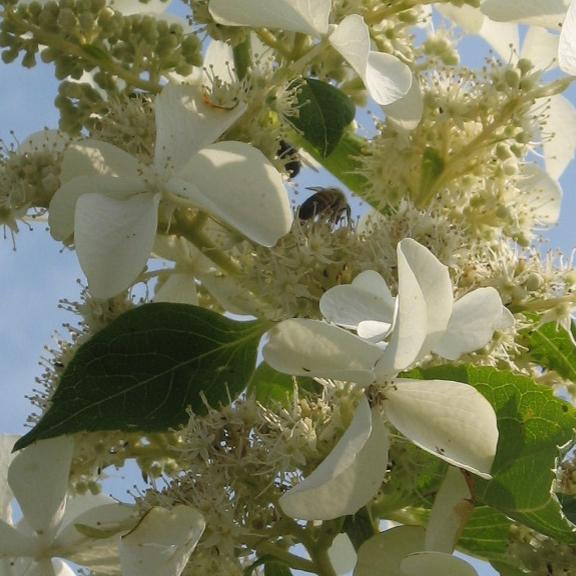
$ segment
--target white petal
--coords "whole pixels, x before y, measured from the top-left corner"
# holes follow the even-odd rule
[[[69,564],[57,558],[52,560],[52,564],[55,572],[55,576],[77,576],[76,572],[73,569]]]
[[[477,289],[465,295],[456,302],[446,331],[439,342],[433,347],[433,352],[449,360],[456,360],[462,355],[482,348],[492,339],[494,331],[498,329],[502,321],[502,311],[503,305],[499,294],[493,287]]]
[[[399,284],[397,302],[397,312],[389,345],[385,350],[376,368],[378,379],[386,379],[409,367],[418,358],[431,330],[439,330],[443,316],[439,316],[437,311],[429,310],[427,305],[431,295],[437,295],[438,299],[435,305],[445,314],[447,300],[444,296],[445,287],[442,266],[428,250],[410,238],[400,241],[397,248]],[[450,312],[452,304],[452,296],[450,290]],[[428,289],[428,294],[424,293],[423,288]]]
[[[231,277],[215,271],[208,273],[199,273],[198,277],[205,288],[225,310],[231,313],[243,315],[261,316],[262,314],[258,306],[258,299],[241,284]]]
[[[409,131],[415,129],[419,124],[422,116],[424,105],[423,98],[420,85],[415,75],[408,93],[401,98],[390,104],[383,106],[383,110],[389,120],[393,121],[394,125],[404,130]]]
[[[2,558],[24,556],[32,556],[35,552],[37,548],[37,544],[35,538],[27,536],[2,520],[0,520],[0,570],[2,567]],[[0,574],[5,575],[0,571]]]
[[[380,348],[361,339],[344,330],[320,321],[304,319],[289,319],[278,324],[269,333],[269,340],[263,350],[264,359],[278,371],[294,375],[323,377],[355,382],[361,385],[369,385],[374,381],[373,368],[381,354]]]
[[[146,2],[142,2],[139,0],[108,0],[107,4],[113,9],[125,16],[136,14],[162,14],[168,7],[170,3],[169,1],[155,0],[147,0]]]
[[[209,7],[212,16],[218,23],[230,26],[241,26],[278,28],[286,31],[297,32],[313,35],[322,35],[328,31],[328,25],[331,8],[331,0],[267,0],[263,2],[259,0],[235,0],[231,2],[227,0],[210,0]]]
[[[178,303],[198,305],[198,297],[193,274],[183,273],[171,273],[169,277],[161,285],[156,291],[154,298],[154,302],[163,302]]]
[[[133,527],[136,521],[134,507],[113,501],[90,508],[83,513],[71,518],[67,526],[59,533],[54,546],[62,556],[76,563],[89,568],[98,574],[107,574],[120,573],[120,560],[118,554],[117,535],[121,532],[125,532]],[[74,500],[88,499],[92,497],[79,497]]]
[[[400,569],[401,561],[409,554],[420,551],[424,549],[424,529],[419,526],[399,526],[387,530],[376,535],[364,542],[358,551],[358,560],[355,571],[353,576],[406,576]]]
[[[439,552],[417,552],[406,557],[401,563],[401,572],[407,576],[422,576],[424,573],[427,576],[478,576],[476,570],[469,564],[461,558]]]
[[[474,508],[473,501],[469,486],[463,473],[459,468],[449,467],[446,475],[435,497],[431,513],[426,529],[425,548],[430,551],[445,552],[451,554]]]
[[[156,507],[149,510],[136,528],[121,539],[120,554],[123,576],[179,576],[184,569],[205,528],[205,522],[201,514],[196,509],[183,505],[176,505],[172,510]]]
[[[545,134],[543,145],[546,169],[551,177],[558,180],[562,175],[574,157],[576,150],[576,109],[568,99],[561,95],[555,95],[549,98],[547,120],[544,130]]]
[[[517,26],[506,22],[496,22],[484,16],[480,10],[467,5],[459,7],[448,5],[436,5],[437,9],[444,15],[452,20],[468,34],[476,34],[482,37],[502,56],[507,59],[513,54],[519,52],[519,35]]]
[[[168,188],[173,192],[187,198],[197,205],[236,229],[253,241],[266,246],[273,246],[277,240],[289,232],[294,217],[281,175],[259,150],[247,144],[232,141],[219,143],[203,149],[186,164],[175,178],[168,183]]]
[[[353,570],[357,560],[357,555],[353,545],[348,536],[344,533],[339,533],[334,539],[328,551],[328,555],[331,563],[337,575],[344,575],[351,572]]]
[[[408,93],[412,82],[412,74],[409,67],[392,55],[373,51],[370,50],[370,39],[368,27],[361,16],[354,14],[345,17],[329,37],[329,42],[347,61],[362,79],[371,97],[379,104],[384,105],[392,103]]]
[[[73,450],[73,442],[69,436],[61,436],[53,439],[38,441],[19,452],[14,459],[8,473],[8,482],[21,508],[27,524],[36,531],[46,532],[54,528],[60,521],[64,512],[70,467]]]
[[[64,154],[61,172],[61,182],[64,183],[76,177],[83,176],[113,176],[131,178],[139,178],[142,168],[137,159],[116,146],[102,141],[88,139],[69,145]]]
[[[143,179],[123,178],[111,176],[84,176],[75,178],[62,185],[52,198],[49,207],[48,220],[51,234],[54,239],[64,241],[70,239],[74,231],[74,223],[77,201],[83,194],[102,194],[119,200],[127,198],[146,191],[146,184]]]
[[[481,4],[481,9],[483,13],[493,20],[503,22],[514,22],[545,27],[558,29],[564,18],[564,16],[570,0],[483,0]]]
[[[204,56],[203,67],[203,85],[209,90],[212,86],[210,79],[216,77],[222,82],[230,84],[238,82],[238,77],[235,68],[234,55],[232,46],[228,43],[216,40],[212,40],[208,45]]]
[[[41,152],[49,152],[56,153],[64,151],[66,147],[70,142],[70,137],[58,130],[49,130],[45,129],[31,135],[22,142],[17,148],[17,152],[21,154]]]
[[[371,270],[359,273],[350,284],[335,286],[323,294],[320,300],[320,310],[323,316],[329,321],[349,329],[356,329],[361,322],[370,320],[385,323],[389,326],[393,321],[395,302],[386,283],[380,274]]]
[[[367,400],[363,395],[350,426],[327,457],[311,474],[281,497],[279,503],[285,514],[294,518],[308,520],[328,520],[355,513],[376,495],[383,481],[387,466],[389,443],[388,431],[377,413],[373,415]]]
[[[402,253],[412,273],[416,279],[421,289],[426,302],[427,314],[427,335],[425,344],[421,354],[425,354],[442,335],[448,324],[452,312],[453,302],[452,286],[448,270],[428,249],[412,239],[407,238],[401,241],[398,246],[398,254]],[[400,263],[399,266],[399,294],[402,295],[403,287]],[[406,277],[411,282],[411,274]]]
[[[522,50],[520,56],[531,61],[536,68],[544,70],[548,70],[554,68],[557,64],[559,40],[559,35],[555,33],[550,32],[544,28],[537,26],[529,26],[522,44]]]
[[[7,476],[9,467],[15,455],[12,454],[12,447],[19,437],[18,435],[8,435],[4,434],[0,436],[0,520],[11,523],[12,518],[10,505],[13,498],[13,494],[7,481]]]
[[[560,36],[558,52],[558,57],[559,67],[568,74],[576,76],[576,2],[573,0],[570,4],[563,24]]]
[[[490,403],[473,387],[463,383],[437,380],[418,380],[396,379],[386,391],[385,413],[392,424],[403,434],[418,446],[458,467],[466,469],[485,478],[490,478],[490,470],[495,456],[498,439],[496,416]]]
[[[549,174],[536,165],[526,165],[522,167],[522,178],[517,182],[518,188],[523,192],[526,203],[530,208],[535,225],[542,227],[553,226],[559,220],[562,195],[562,190],[558,182],[552,178]]]
[[[156,236],[159,195],[145,193],[133,196],[126,200],[118,200],[99,194],[85,194],[78,200],[75,216],[75,245],[81,267],[86,275],[91,293],[97,298],[109,298],[130,287],[145,266]]]
[[[245,112],[245,104],[238,104],[234,109],[228,110],[212,107],[205,103],[202,96],[201,90],[198,86],[167,84],[156,99],[155,113],[156,121],[156,140],[154,165],[159,172],[170,176],[184,165],[202,148],[214,142]]]

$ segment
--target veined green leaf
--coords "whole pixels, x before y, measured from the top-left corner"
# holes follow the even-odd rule
[[[302,81],[298,79],[291,87],[297,89],[298,107],[299,114],[295,116],[285,116],[284,118],[302,134],[304,138],[316,148],[322,158],[329,156],[334,150],[340,141],[345,129],[353,120],[355,116],[355,108],[350,98],[337,88],[321,80],[306,78]]]
[[[497,415],[500,436],[495,460],[491,471],[493,478],[489,481],[476,478],[476,496],[478,500],[500,511],[519,522],[560,541],[575,542],[576,538],[573,525],[567,520],[552,489],[555,477],[554,470],[560,447],[572,441],[576,422],[576,411],[567,403],[553,395],[552,391],[534,382],[531,378],[491,368],[479,368],[468,366],[442,366],[434,368],[412,371],[409,376],[430,379],[452,380],[467,383],[475,387],[490,401]]]
[[[205,411],[204,398],[211,405],[228,404],[244,390],[255,368],[258,343],[267,325],[259,321],[239,322],[200,307],[181,304],[155,303],[141,306],[122,315],[80,347],[65,371],[51,401],[51,405],[36,426],[16,443],[15,449],[20,449],[41,438],[48,438],[80,431],[117,430],[160,431],[184,424],[188,420],[187,408],[199,413]]]
[[[576,347],[567,331],[563,328],[558,326],[554,322],[550,322],[525,331],[524,336],[525,343],[529,349],[533,359],[545,368],[556,371],[562,377],[572,381],[576,383]],[[572,335],[576,340],[576,325],[572,322]]]

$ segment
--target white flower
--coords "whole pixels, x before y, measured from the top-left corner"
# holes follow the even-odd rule
[[[337,26],[330,26],[329,21],[332,5],[331,0],[268,0],[264,2],[257,0],[210,0],[209,9],[214,19],[219,23],[230,26],[243,26],[277,28],[287,31],[304,33],[317,37],[327,37],[328,41],[343,57],[361,78],[372,98],[379,104],[384,105],[392,103],[407,94],[412,82],[412,76],[409,67],[392,55],[370,50],[370,31],[361,16],[354,14],[347,16]]]
[[[395,378],[397,373],[407,369],[431,351],[451,359],[484,346],[492,337],[494,330],[509,324],[511,320],[496,291],[489,288],[475,290],[454,303],[448,271],[428,250],[413,240],[405,239],[398,244],[399,295],[394,300],[380,275],[370,271],[361,274],[353,284],[332,289],[323,302],[322,309],[333,320],[357,330],[359,334],[378,341],[387,336],[388,342],[375,344],[337,326],[314,320],[292,319],[279,323],[270,333],[270,339],[263,351],[264,359],[275,369],[289,374],[321,377],[354,382],[362,386],[377,384],[383,389],[382,411],[385,418],[405,436],[427,451],[453,464],[487,478],[496,452],[498,433],[495,413],[488,401],[473,387],[460,382]],[[338,515],[353,513],[373,496],[382,479],[387,461],[388,432],[361,401],[354,420],[354,432],[345,434],[322,465],[280,500],[289,515],[315,514],[319,520],[332,516],[335,505],[329,490],[322,499],[324,487],[328,483],[340,485]],[[368,483],[372,488],[358,489],[357,481]],[[302,496],[307,492],[313,496],[304,506]]]
[[[558,55],[559,65],[562,70],[568,74],[576,76],[576,2],[572,0],[565,17],[560,36],[558,51]]]
[[[69,147],[64,155],[62,170],[62,186],[53,197],[49,207],[49,223],[52,236],[59,240],[68,240],[73,236],[78,257],[94,296],[101,298],[111,297],[130,286],[145,266],[156,236],[159,203],[165,201],[171,210],[175,201],[202,209],[236,229],[255,242],[270,246],[290,230],[292,213],[281,176],[260,151],[247,144],[231,141],[212,144],[244,111],[242,104],[231,110],[214,109],[205,104],[197,87],[167,85],[156,99],[156,120],[157,134],[153,166],[143,166],[133,157],[115,146],[95,140],[86,140]]]
[[[63,558],[96,570],[101,574],[119,574],[119,565],[116,540],[113,535],[119,531],[128,529],[134,521],[132,507],[118,503],[106,496],[86,496],[68,497],[68,479],[73,450],[73,441],[68,437],[60,437],[48,440],[42,440],[24,449],[14,456],[7,472],[7,481],[0,484],[1,502],[14,495],[24,516],[17,526],[13,525],[9,513],[0,518],[0,573],[11,576],[32,575],[45,576],[74,574],[73,570],[57,558]],[[8,444],[2,443],[0,447],[4,453],[0,461],[6,462]],[[96,537],[89,536],[91,530],[101,533]]]
[[[120,547],[120,554],[123,576],[180,576],[205,529],[205,523],[203,517],[197,510],[185,505],[177,505],[171,510],[158,507],[151,508],[131,532],[122,537]]]
[[[365,542],[358,551],[358,560],[354,574],[358,576],[419,576],[423,574],[434,576],[477,576],[477,571],[462,559],[452,556],[455,544],[473,508],[469,488],[461,472],[451,467],[436,497],[426,529],[419,526],[400,526],[389,529],[374,536]]]
[[[494,21],[503,22],[513,22],[550,28],[559,29],[564,18],[570,0],[482,0],[480,8],[483,13]]]

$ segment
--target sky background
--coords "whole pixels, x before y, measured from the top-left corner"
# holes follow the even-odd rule
[[[80,290],[78,279],[84,279],[73,252],[62,250],[60,245],[51,239],[44,224],[37,224],[31,232],[23,225],[16,239],[17,251],[13,250],[9,234],[0,244],[0,433],[23,433],[30,405],[26,398],[36,386],[35,379],[40,372],[39,359],[46,354],[44,348],[52,343],[55,329],[65,336],[66,331],[59,328],[64,322],[75,322],[75,317],[59,308],[60,299],[78,300]],[[7,145],[16,144],[32,133],[46,127],[57,128],[58,116],[53,104],[57,89],[50,66],[42,65],[27,71],[17,64],[6,65],[0,60],[0,137]],[[552,248],[558,248],[569,254],[576,245],[575,217],[576,213],[576,168],[573,162],[561,180],[564,193],[562,216],[558,225],[546,234]],[[465,61],[481,67],[486,52],[483,43],[479,41],[468,41],[464,46]],[[568,94],[572,101],[576,103],[576,90],[571,89]],[[485,576],[496,573],[483,567],[481,574]]]

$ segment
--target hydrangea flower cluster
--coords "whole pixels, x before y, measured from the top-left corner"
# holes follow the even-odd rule
[[[53,62],[59,91],[60,129],[39,131],[0,155],[0,221],[15,242],[21,223],[47,222],[51,239],[74,251],[86,279],[80,302],[62,302],[80,321],[49,350],[26,434],[0,436],[0,576],[95,574],[132,576],[287,575],[301,571],[319,576],[477,575],[466,555],[480,557],[500,574],[557,574],[575,562],[573,431],[576,427],[576,277],[573,254],[543,253],[539,234],[559,221],[564,194],[560,183],[576,152],[576,110],[564,93],[576,75],[576,1],[429,0],[190,0],[183,3],[187,19],[172,15],[173,4],[124,0],[0,1],[0,45],[4,62]],[[124,503],[102,494],[106,471],[131,459],[139,466],[146,486]],[[468,66],[458,43],[466,35],[492,47],[481,70]]]

